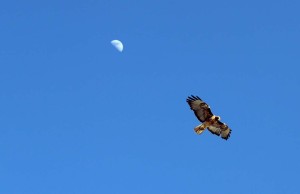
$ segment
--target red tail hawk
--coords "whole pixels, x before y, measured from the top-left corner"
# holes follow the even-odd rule
[[[200,122],[201,121],[203,123],[194,128],[194,129],[197,134],[201,134],[206,128],[212,133],[219,136],[221,135],[222,138],[226,140],[230,137],[231,131],[231,129],[224,123],[220,122],[220,117],[215,115],[213,115],[209,106],[197,96],[190,95],[192,96],[187,98],[187,100],[186,100],[190,107],[194,112],[194,113]]]

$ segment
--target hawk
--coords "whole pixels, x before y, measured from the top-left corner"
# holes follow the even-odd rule
[[[226,124],[221,122],[220,120],[220,116],[217,116],[212,113],[210,108],[208,104],[207,104],[203,101],[197,96],[195,96],[191,95],[191,97],[189,96],[186,100],[190,107],[194,112],[199,121],[203,122],[202,123],[194,128],[194,129],[197,134],[201,134],[207,128],[211,133],[220,136],[220,134],[222,138],[226,140],[230,137],[231,131],[231,130]]]

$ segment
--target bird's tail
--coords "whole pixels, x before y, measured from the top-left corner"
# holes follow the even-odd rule
[[[194,128],[194,131],[199,135],[204,132],[204,131],[206,127],[206,126],[202,124]]]

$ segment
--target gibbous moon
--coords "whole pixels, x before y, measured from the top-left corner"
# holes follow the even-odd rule
[[[122,52],[123,50],[123,45],[121,41],[117,40],[112,40],[111,43],[119,52]]]

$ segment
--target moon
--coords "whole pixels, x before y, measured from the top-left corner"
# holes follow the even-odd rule
[[[112,40],[111,43],[119,52],[122,52],[123,50],[123,45],[121,41],[117,40]]]

